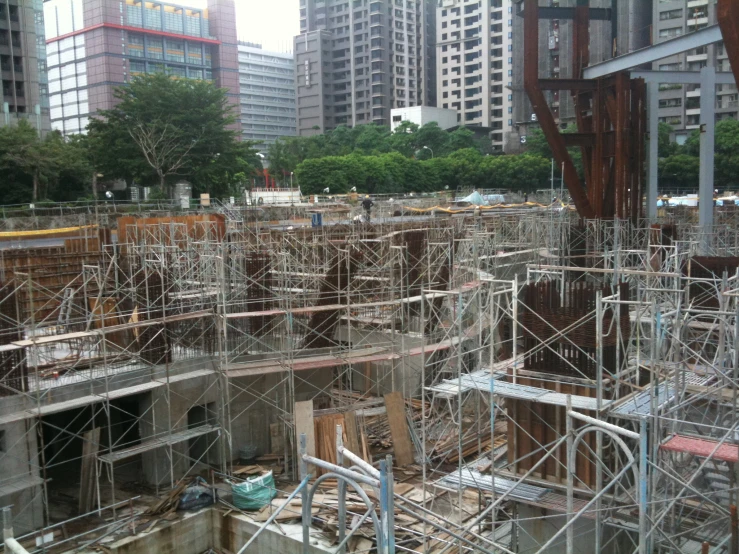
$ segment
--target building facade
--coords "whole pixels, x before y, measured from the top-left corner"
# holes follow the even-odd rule
[[[611,0],[588,0],[589,7],[611,9],[616,5],[616,14],[608,20],[591,20],[589,25],[590,39],[590,63],[593,64],[651,45],[652,4],[663,4],[665,0],[620,0],[615,3]],[[523,31],[523,0],[513,0],[513,74],[511,90],[513,97],[513,116],[512,127],[505,150],[512,152],[525,147],[524,141],[529,129],[538,125],[523,85],[523,55],[525,38]],[[539,76],[543,78],[574,78],[572,61],[573,23],[571,19],[547,19],[541,18],[539,24]],[[556,120],[564,126],[575,121],[574,107],[569,91],[547,91],[545,94]],[[579,4],[578,0],[548,0],[543,6],[571,8]]]
[[[295,38],[295,53],[297,84],[297,126],[299,136],[321,133],[340,125],[375,124],[390,125],[390,109],[422,105],[436,106],[435,72],[434,68],[435,0],[300,0],[300,16],[301,34]]]
[[[293,54],[266,51],[256,44],[239,42],[240,114],[243,139],[258,142],[257,149],[266,149],[280,137],[296,136],[295,67]]]
[[[716,24],[716,3],[708,0],[693,0],[687,2],[675,0],[669,1],[654,2],[654,41],[660,42]],[[674,138],[680,143],[684,143],[690,133],[700,127],[700,85],[661,85],[659,96],[659,121],[670,125],[674,131]],[[657,61],[653,66],[654,70],[698,71],[707,66],[714,66],[716,71],[731,72],[727,54],[721,42]],[[732,118],[736,119],[739,114],[739,97],[736,85],[717,85],[716,114],[718,119]]]
[[[457,110],[459,125],[489,128],[493,151],[501,151],[513,123],[513,96],[510,89],[512,84],[513,46],[512,0],[481,0],[472,3],[462,0],[441,0],[437,9],[437,96],[440,107]]]
[[[44,34],[43,6],[41,0],[3,0],[0,4],[0,71],[2,79],[2,116],[0,116],[0,125],[13,125],[24,118],[41,132],[50,130],[48,91]]]
[[[66,135],[84,132],[90,117],[115,105],[114,90],[138,74],[165,72],[178,77],[213,80],[218,86],[227,89],[230,102],[237,108],[239,101],[238,57],[234,0],[209,0],[207,9],[196,9],[173,4],[148,2],[137,0],[48,0],[44,5],[48,62],[50,108],[52,127]]]

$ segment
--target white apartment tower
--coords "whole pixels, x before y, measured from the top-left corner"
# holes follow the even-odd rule
[[[437,10],[437,101],[439,107],[457,110],[458,124],[469,127],[480,127],[489,129],[493,149],[501,152],[513,123],[513,97],[511,89],[513,57],[513,20],[512,0],[440,0]]]

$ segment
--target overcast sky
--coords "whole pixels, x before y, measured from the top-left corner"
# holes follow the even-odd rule
[[[237,28],[240,40],[259,43],[266,49],[284,52],[293,50],[293,37],[299,33],[299,0],[235,0],[237,12]],[[207,0],[199,0],[193,1],[181,0],[177,2],[184,5],[191,4],[205,5]]]
[[[299,0],[236,0],[238,21],[237,25],[240,39],[261,43],[265,48],[280,51],[293,51],[293,37],[299,33]]]

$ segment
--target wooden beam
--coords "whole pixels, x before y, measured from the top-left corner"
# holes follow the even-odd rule
[[[406,466],[415,463],[414,448],[411,440],[407,422],[404,399],[401,393],[396,391],[396,392],[389,393],[384,396],[393,445],[394,451],[394,461],[399,466]]]

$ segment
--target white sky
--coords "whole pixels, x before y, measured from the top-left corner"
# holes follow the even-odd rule
[[[237,28],[239,39],[245,41],[259,43],[266,49],[281,52],[293,51],[293,37],[299,33],[299,0],[235,0],[237,12]],[[177,3],[197,7],[205,7],[207,0],[178,0]]]

